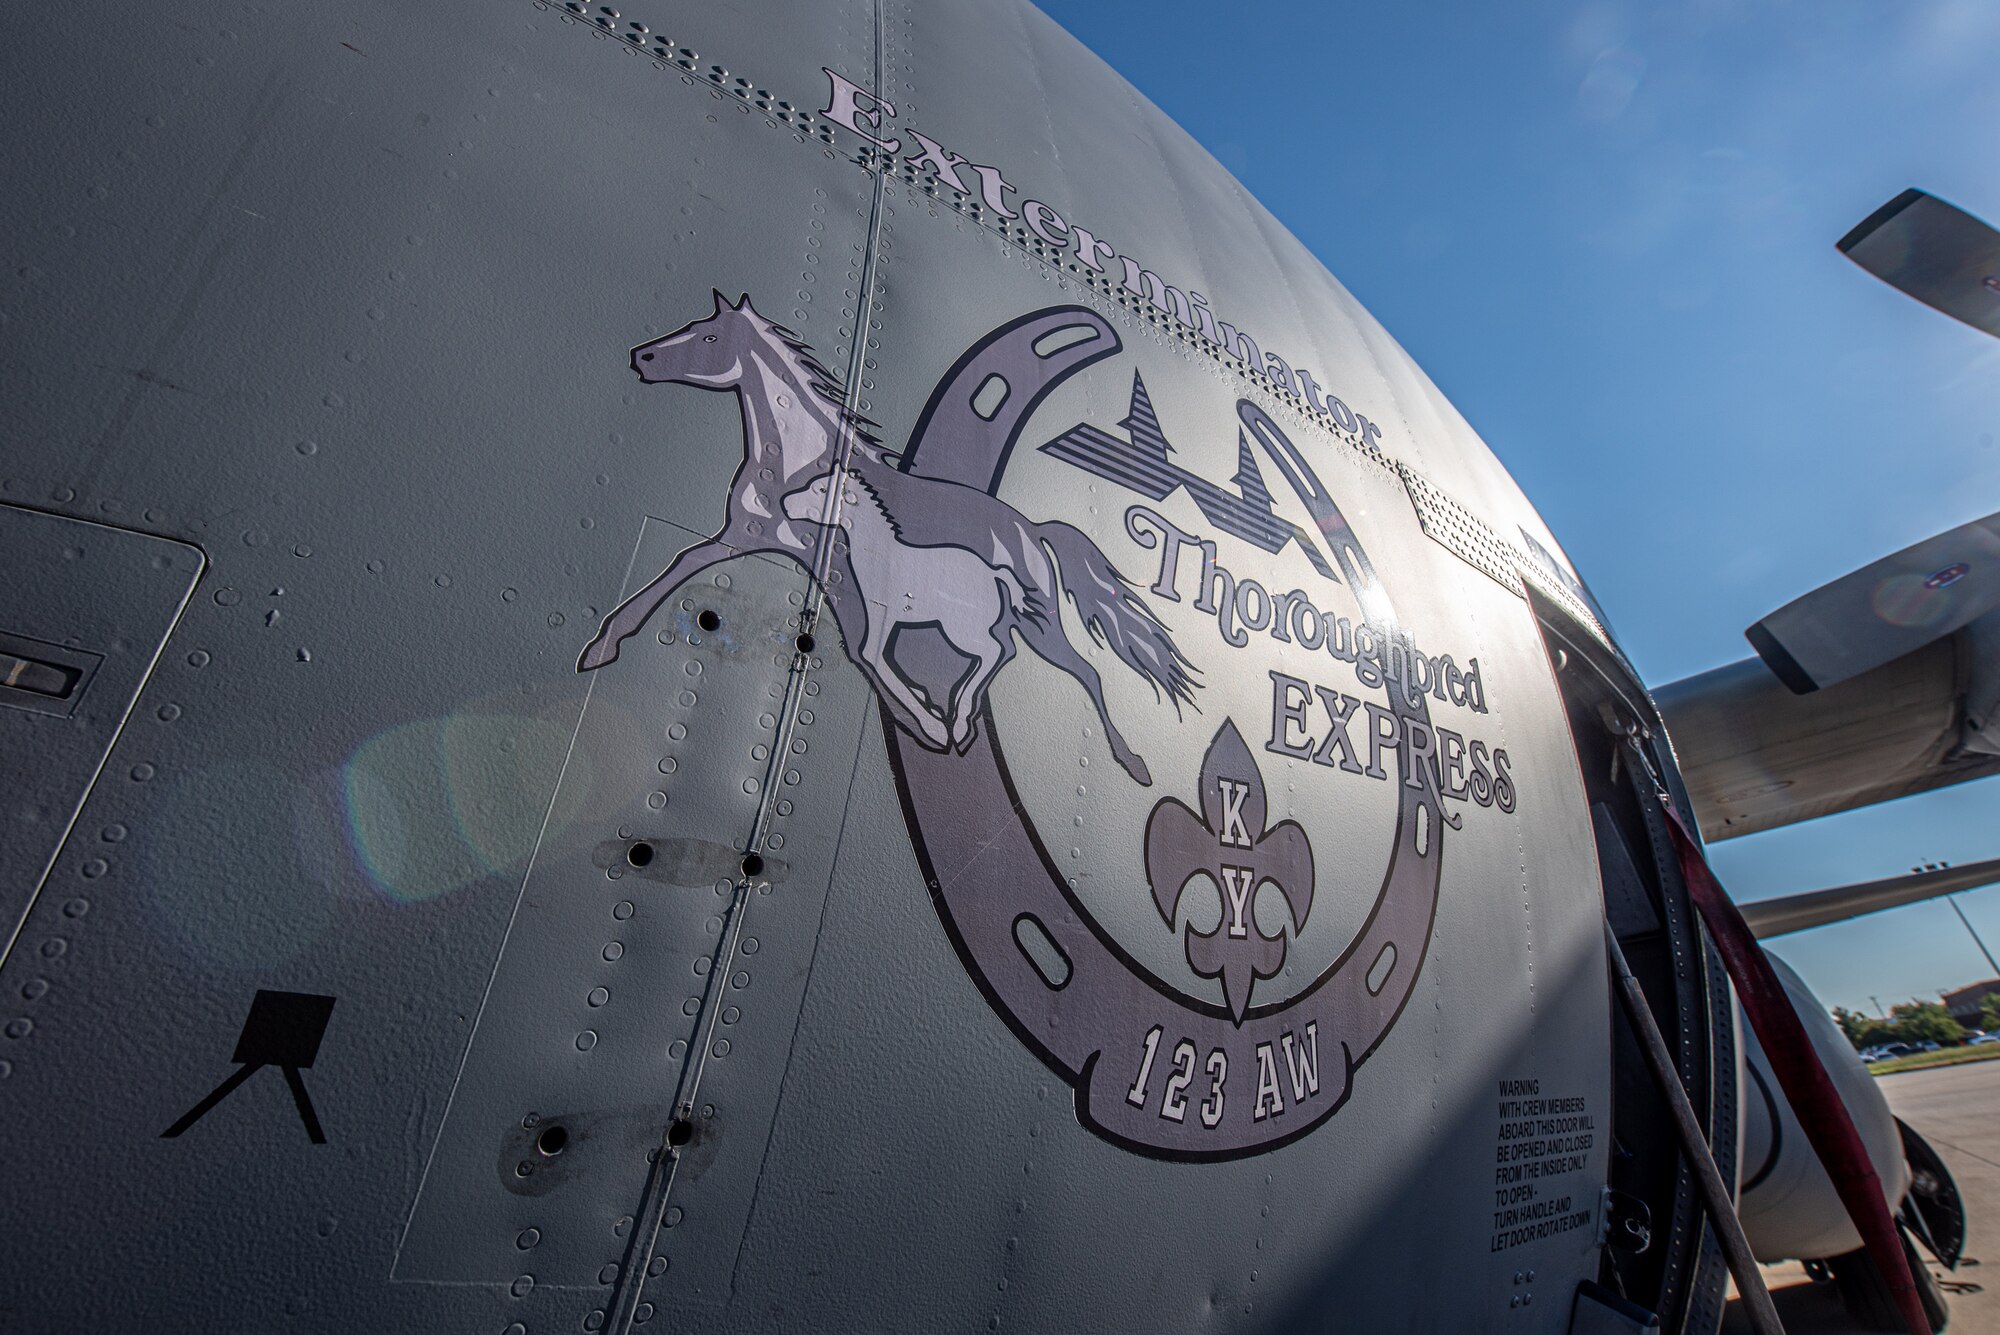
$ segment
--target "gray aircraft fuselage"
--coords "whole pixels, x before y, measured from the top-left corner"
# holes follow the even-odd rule
[[[1738,1057],[1728,995],[1644,824],[1652,790],[1608,761],[1606,722],[1638,723],[1675,788],[1656,717],[1546,525],[1475,433],[1378,323],[1200,147],[1037,10],[1009,3],[326,5],[190,4],[12,12],[1,92],[10,157],[0,436],[0,1096],[5,1330],[502,1331],[1184,1330],[1567,1331],[1579,1284],[1615,1275],[1673,1331],[1714,1331],[1722,1274],[1649,1093],[1615,1033],[1600,925],[1609,905],[1733,1175]],[[1607,1184],[1651,1208],[1652,1249],[1608,1252]]]

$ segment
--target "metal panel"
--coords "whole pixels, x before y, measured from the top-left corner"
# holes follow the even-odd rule
[[[802,590],[798,573],[769,561],[745,560],[687,584],[614,666],[597,672],[552,805],[565,817],[539,842],[397,1262],[397,1278],[503,1284],[530,1270],[537,1285],[595,1286],[606,1265],[618,1266],[654,1153],[664,1142],[714,979],[722,939],[764,795],[765,773],[791,671]],[[647,579],[698,537],[670,523],[648,522],[633,567]],[[518,1243],[531,1230],[537,1237],[528,1257]],[[704,612],[718,618],[715,631],[700,629]]]
[[[0,836],[0,962],[13,950],[21,923],[99,770],[203,568],[201,552],[186,544],[106,525],[0,505],[0,648],[14,664],[48,664],[50,680],[42,689],[11,688],[0,692]]]
[[[217,549],[216,568],[113,766],[136,777],[93,796],[85,828],[128,831],[81,923],[47,895],[23,941],[64,951],[8,1048],[0,1117],[45,1126],[35,1161],[10,1160],[11,1181],[45,1205],[46,1239],[88,1235],[154,1258],[143,1299],[50,1252],[4,1295],[6,1314],[61,1310],[84,1325],[122,1326],[136,1303],[170,1326],[227,1308],[246,1327],[575,1328],[615,1290],[598,1277],[623,1251],[687,1060],[671,1051],[721,897],[634,869],[612,882],[607,853],[646,833],[696,867],[761,835],[780,895],[784,838],[808,848],[838,813],[862,718],[849,708],[802,730],[786,700],[807,579],[794,565],[738,560],[702,581],[723,633],[691,644],[677,602],[611,667],[580,677],[576,659],[606,607],[715,525],[744,446],[726,397],[639,384],[628,349],[703,312],[712,284],[749,292],[843,368],[850,352],[844,290],[865,251],[870,186],[794,109],[675,62],[722,25],[764,29],[720,10],[704,25],[626,14],[678,39],[672,59],[648,59],[614,36],[529,4],[481,15],[362,5],[278,17],[187,11],[180,27],[143,17],[114,48],[39,17],[13,25],[25,68],[83,59],[130,106],[162,99],[161,127],[55,117],[33,79],[6,90],[15,125],[49,154],[32,232],[39,275],[9,314],[49,332],[16,363],[30,392],[6,402],[0,490],[79,511],[130,512]],[[336,997],[307,1087],[328,1142],[310,1142],[277,1071],[254,1075],[174,1140],[160,1134],[221,1081],[258,990]],[[809,97],[821,62],[872,60],[873,28],[857,6],[821,6],[796,14],[796,45],[736,44],[801,64]],[[526,1114],[590,1116],[530,1198],[502,1187]],[[147,229],[103,232],[92,223],[89,184],[137,136],[127,187],[150,200]],[[175,317],[88,328],[61,312],[137,292]],[[766,781],[781,734],[815,799],[782,820]],[[172,1196],[176,1227],[100,1205]],[[40,954],[7,965],[10,997],[48,968]],[[53,873],[82,885],[98,868],[75,851]],[[766,1108],[783,1067],[756,1066]],[[764,957],[810,947],[809,926]],[[757,981],[783,998],[790,972]]]
[[[1426,534],[1455,555],[1518,596],[1523,596],[1523,579],[1531,581],[1539,591],[1559,604],[1577,623],[1606,647],[1616,650],[1601,620],[1570,583],[1571,577],[1546,552],[1539,561],[1521,547],[1499,536],[1486,522],[1408,464],[1397,466]]]
[[[1485,524],[1412,469],[1404,469],[1402,475],[1426,535],[1516,595],[1522,596],[1520,565],[1511,549]]]
[[[799,678],[788,718],[768,771],[772,795],[760,844],[766,851],[764,872],[750,884],[721,962],[702,1040],[705,1054],[683,1111],[690,1124],[649,1262],[643,1301],[673,1306],[684,1328],[697,1328],[708,1313],[732,1303],[747,1312],[757,1311],[763,1291],[738,1289],[738,1269],[745,1231],[766,1176],[773,1119],[794,1091],[789,1082],[807,990],[816,964],[822,919],[830,895],[887,885],[886,877],[835,880],[849,824],[848,797],[858,753],[879,747],[867,684],[841,657],[844,650],[835,627],[825,626]],[[880,848],[863,844],[862,857],[879,856]]]

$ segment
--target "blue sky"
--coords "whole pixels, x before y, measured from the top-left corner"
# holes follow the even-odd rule
[[[1518,478],[1594,588],[1647,682],[1658,685],[1749,654],[1741,629],[1801,592],[1918,539],[2000,508],[2000,345],[1890,290],[1838,255],[1833,242],[1880,204],[1912,184],[2000,221],[2000,5],[1989,0],[1515,4],[1195,3],[1191,0],[1052,0],[1043,7],[1180,122],[1305,242],[1417,359]],[[1741,900],[1898,874],[1920,860],[2000,857],[2000,781],[1988,781],[1717,845],[1713,860]],[[1990,975],[1953,913],[1940,901],[1789,936],[1774,944],[1828,1003],[1870,1009]],[[2000,887],[1959,897],[1976,927],[2000,950]]]

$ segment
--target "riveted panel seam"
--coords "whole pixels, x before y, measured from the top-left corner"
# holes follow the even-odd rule
[[[627,1335],[636,1322],[652,1256],[665,1220],[680,1155],[671,1123],[663,1132],[638,1210],[625,1265],[620,1268],[605,1327],[615,1335]],[[695,1026],[700,1041],[691,1043],[675,1103],[675,1120],[692,1117],[724,989],[721,982],[732,970],[755,877],[747,866],[738,879]],[[886,183],[881,172],[861,163],[871,176],[870,212],[843,387],[847,403],[858,406],[864,357],[873,306]],[[811,654],[801,649],[788,676],[778,729],[746,847],[754,850],[762,844],[771,824],[811,665]],[[814,557],[806,610],[800,621],[802,632],[817,625],[826,602],[825,584],[832,562],[844,492],[841,486],[829,485],[820,541]],[[871,0],[873,39],[870,85],[879,92],[883,62],[883,17],[879,0]],[[832,475],[838,478],[855,443],[851,431],[840,444]]]

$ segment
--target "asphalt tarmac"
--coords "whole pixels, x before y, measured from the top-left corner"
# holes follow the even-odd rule
[[[1935,1068],[1879,1077],[1880,1084],[1893,1110],[1936,1148],[1955,1178],[1965,1202],[1967,1219],[1965,1256],[1956,1272],[1947,1272],[1923,1256],[1947,1294],[1951,1335],[2000,1335],[2000,1062],[1980,1062],[1953,1067]],[[1830,1285],[1815,1285],[1796,1262],[1764,1268],[1765,1279],[1788,1335],[1859,1335],[1867,1329],[1849,1318]],[[1734,1302],[1722,1328],[1723,1335],[1750,1335],[1752,1327]]]

